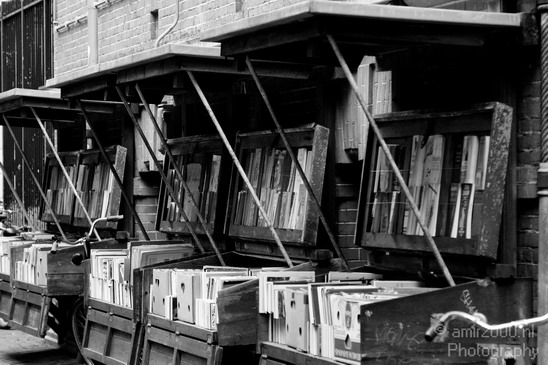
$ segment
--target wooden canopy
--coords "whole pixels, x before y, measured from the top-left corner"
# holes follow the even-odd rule
[[[218,46],[207,46],[171,43],[144,51],[115,60],[68,73],[49,80],[45,83],[49,87],[57,87],[61,89],[61,96],[65,98],[80,98],[102,100],[119,100],[115,93],[110,93],[114,86],[124,86],[138,81],[150,102],[159,102],[164,95],[178,93],[184,88],[185,83],[183,75],[185,71],[194,71],[198,73],[214,75],[210,80],[201,80],[206,83],[221,85],[223,77],[237,77],[250,74],[248,70],[238,65],[233,59],[222,57]],[[312,71],[311,65],[303,65],[264,61],[257,64],[257,72],[263,76],[299,79],[307,79]]]
[[[337,64],[325,35],[332,35],[339,45],[349,63],[359,62],[364,55],[378,55],[419,46],[436,44],[464,47],[512,47],[537,42],[533,15],[521,13],[497,13],[369,4],[357,1],[348,2],[319,0],[310,0],[257,16],[242,19],[235,22],[202,32],[201,40],[221,42],[221,56],[236,56],[246,54],[253,59],[285,61],[322,65],[329,64]]]
[[[38,128],[36,120],[29,107],[33,107],[38,113],[43,120],[53,122],[55,126],[60,126],[64,124],[74,122],[80,112],[80,110],[61,98],[61,93],[59,89],[47,89],[41,90],[14,88],[0,94],[0,114],[4,114],[10,121],[13,126],[19,127]],[[112,105],[108,104],[86,101],[86,108],[91,112],[109,113],[113,110]],[[4,125],[4,121],[0,117],[0,125]]]

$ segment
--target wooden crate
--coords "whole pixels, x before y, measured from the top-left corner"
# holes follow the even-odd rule
[[[48,199],[52,208],[55,212],[60,223],[67,224],[72,224],[73,218],[73,212],[75,199],[58,162],[54,155],[51,153],[46,156],[44,172],[44,177],[42,185]],[[76,182],[76,177],[78,169],[78,164],[79,156],[78,152],[64,152],[58,154],[74,185]],[[42,201],[40,212],[40,218],[43,222],[54,223],[54,220],[50,210],[47,207]]]
[[[76,266],[71,263],[72,256],[77,253],[83,253],[83,245],[69,247],[61,248],[53,255],[49,250],[41,251],[46,276],[44,285],[38,285],[16,280],[11,281],[12,298],[9,309],[9,320],[12,327],[37,336],[44,336],[48,326],[48,316],[60,320],[56,317],[64,314],[50,311],[52,298],[76,297],[84,294],[84,265]],[[30,244],[12,247],[10,251],[12,260],[11,265],[12,274],[14,273],[15,262],[22,259],[23,249],[31,245]],[[94,248],[119,247],[125,247],[125,243],[120,243],[112,239],[98,242],[92,244]]]
[[[142,359],[142,364],[199,364],[216,365],[222,363],[223,348],[217,344],[216,332],[178,321],[171,321],[149,313],[148,318],[148,322],[146,326]]]
[[[134,276],[133,289],[133,309],[89,297],[89,290],[85,291],[84,299],[87,310],[85,329],[82,344],[83,354],[91,359],[106,364],[139,364],[142,349],[143,333],[141,295],[143,291],[140,273],[141,269],[136,269],[132,271]],[[136,241],[129,244],[135,246],[158,243],[168,244],[176,241]],[[91,271],[91,262],[87,259],[84,264],[84,269],[86,273],[86,288],[90,288],[88,278]],[[113,248],[127,248],[127,245]],[[157,266],[162,264],[151,265]]]
[[[5,274],[0,273],[0,318],[6,320],[9,318],[9,312],[12,294],[10,283],[10,276]]]
[[[485,315],[492,325],[530,317],[532,313],[531,293],[532,289],[532,281],[519,279],[512,282],[495,283],[488,280],[481,280],[450,287],[382,302],[360,305],[359,317],[349,316],[359,324],[361,338],[359,360],[354,364],[412,364],[416,365],[441,364],[499,364],[482,355],[489,353],[476,350],[478,345],[484,348],[498,349],[502,348],[519,350],[514,353],[520,355],[531,345],[527,341],[532,339],[532,332],[517,330],[511,331],[487,332],[472,326],[469,322],[455,320],[450,323],[446,332],[440,335],[435,342],[426,342],[424,334],[440,315],[455,310],[467,312],[477,311]],[[260,345],[261,355],[260,365],[312,364],[329,365],[342,363],[333,359],[319,357],[302,352],[285,345],[264,341]],[[456,348],[469,349],[468,356],[456,356]],[[529,359],[517,356],[516,363],[530,364]]]
[[[512,109],[502,103],[489,103],[471,107],[470,109],[444,112],[410,111],[393,113],[377,116],[376,120],[387,143],[404,148],[407,152],[398,162],[404,178],[407,182],[410,174],[412,137],[416,135],[425,136],[444,135],[446,142],[452,141],[443,155],[443,172],[441,176],[436,232],[431,232],[439,250],[443,254],[473,256],[496,259],[499,247],[499,238],[506,236],[502,224],[502,216],[505,193],[511,194],[510,189],[505,189],[506,173],[510,148],[510,134],[512,126]],[[392,201],[379,204],[375,190],[378,180],[378,145],[375,139],[368,158],[364,159],[355,240],[356,244],[372,250],[397,252],[430,253],[431,249],[423,235],[404,234],[407,212],[403,209],[406,205],[406,199],[403,194],[397,192],[398,183],[391,184],[391,167],[383,170],[388,172],[389,185],[393,185],[395,189],[385,194],[392,194]],[[465,135],[490,136],[490,146],[488,152],[485,189],[474,193],[476,197],[473,204],[474,215],[478,216],[471,221],[471,238],[460,237],[452,238],[450,232],[452,192],[448,189],[454,185],[452,170],[459,172],[460,166],[455,166],[456,158],[452,159],[451,152],[458,153],[458,138],[462,139]],[[393,217],[393,226],[384,222],[392,220],[382,217]],[[378,215],[374,217],[374,210]]]
[[[28,285],[28,286],[23,285],[20,287],[13,286],[12,291],[12,297],[9,314],[9,323],[12,328],[39,337],[44,337],[47,330],[47,320],[52,298],[45,294],[46,288]]]
[[[257,308],[258,298],[258,281],[254,280],[220,291],[217,303],[219,319],[216,331],[208,330],[189,323],[178,321],[171,321],[156,315],[149,313],[149,292],[153,269],[200,269],[205,265],[220,265],[219,259],[214,255],[208,254],[142,269],[136,277],[136,282],[143,282],[139,286],[144,290],[141,297],[143,320],[146,325],[143,344],[143,363],[163,363],[173,361],[177,364],[187,362],[201,364],[231,364],[236,358],[240,364],[245,357],[254,353],[258,337],[259,328]],[[284,261],[275,257],[271,258],[232,252],[221,254],[226,264],[230,266],[255,267],[284,266]],[[237,348],[238,355],[232,347]]]
[[[200,194],[195,194],[194,198],[199,206],[202,215],[206,223],[206,228],[209,233],[218,235],[222,233],[229,184],[224,184],[220,182],[228,180],[230,171],[227,154],[219,136],[191,136],[181,138],[171,139],[166,141],[176,161],[171,161],[166,153],[164,160],[164,171],[177,195],[184,197],[186,192],[181,184],[174,183],[179,180],[172,164],[179,166],[183,174],[188,173],[188,164],[200,165],[199,181],[193,181],[198,183]],[[178,209],[172,200],[163,180],[161,181],[158,208],[156,222],[156,229],[169,234],[190,234],[187,224],[175,213]],[[205,234],[204,228],[196,216],[187,214],[190,219],[189,223],[197,234]],[[190,200],[180,198],[184,208],[191,204]],[[189,186],[193,185],[191,179],[186,178]],[[213,176],[217,176],[216,180],[212,182]],[[215,163],[212,162],[215,155]]]
[[[108,165],[109,163],[113,165],[121,181],[123,181],[126,161],[127,149],[121,146],[116,145],[107,148],[107,153],[110,161],[104,160],[99,150],[85,150],[78,153],[79,158],[78,165],[77,176],[75,180],[75,187],[80,193],[85,207],[92,220],[104,216],[115,216],[119,214],[120,204],[122,195],[120,186],[116,182]],[[79,204],[75,203],[73,226],[84,227],[90,227],[90,224]],[[117,221],[109,222],[104,222],[97,223],[96,228],[107,228],[116,229],[117,225]],[[93,195],[98,197],[94,204]],[[102,199],[106,194],[108,194],[108,198]]]
[[[282,242],[300,246],[315,246],[318,232],[319,217],[311,197],[306,194],[306,202],[303,206],[302,216],[298,220],[302,225],[285,224],[290,215],[287,210],[282,214],[282,210],[274,207],[286,206],[295,190],[295,186],[283,196],[271,198],[271,204],[264,200],[273,194],[265,194],[270,188],[273,192],[287,188],[284,178],[272,178],[276,173],[276,161],[280,160],[282,164],[281,170],[285,166],[289,167],[288,173],[298,176],[297,172],[292,169],[291,162],[277,133],[269,131],[241,134],[237,136],[236,148],[238,156],[267,212],[272,211],[273,216],[278,218],[271,219],[275,225],[276,230]],[[239,241],[250,241],[256,245],[262,242],[274,242],[270,229],[261,224],[260,212],[249,202],[251,198],[238,173],[233,169],[231,184],[231,193],[226,224],[230,236]],[[287,136],[296,156],[300,150],[306,150],[306,164],[302,167],[305,172],[309,170],[308,179],[317,198],[321,200],[326,160],[329,129],[318,125],[286,130]],[[248,245],[240,250],[250,253],[253,247]],[[274,152],[274,166],[267,161]],[[280,254],[275,246],[269,254]],[[263,250],[257,247],[256,253],[266,254]],[[288,175],[280,172],[282,176]],[[267,181],[270,175],[271,180]]]
[[[141,336],[141,323],[133,320],[133,309],[129,308],[125,308],[112,304],[92,299],[88,299],[88,306],[83,341],[83,355],[93,360],[99,361],[104,364],[137,364],[140,351],[136,350],[139,348],[139,341],[137,341]]]

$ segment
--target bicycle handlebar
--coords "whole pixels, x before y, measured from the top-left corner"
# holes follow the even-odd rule
[[[433,341],[435,337],[444,332],[448,323],[455,318],[461,318],[469,321],[488,331],[497,331],[502,329],[513,328],[511,327],[521,328],[532,325],[541,323],[548,322],[548,313],[542,316],[493,325],[488,324],[485,316],[478,312],[471,314],[465,312],[455,311],[451,311],[444,314],[437,323],[429,327],[425,333],[425,340],[429,342]]]

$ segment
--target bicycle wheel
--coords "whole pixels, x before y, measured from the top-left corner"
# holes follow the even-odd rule
[[[83,298],[78,298],[74,303],[72,308],[71,319],[72,330],[73,334],[74,340],[78,348],[80,355],[87,365],[94,365],[93,361],[83,354],[83,339],[85,327],[86,317],[86,313],[87,311],[84,305]]]

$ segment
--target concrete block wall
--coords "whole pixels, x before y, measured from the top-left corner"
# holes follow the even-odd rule
[[[106,62],[154,47],[156,39],[171,26],[176,17],[176,0],[119,0],[106,7],[98,9],[99,63]],[[200,30],[224,25],[238,19],[257,15],[296,3],[299,0],[179,0],[179,19],[175,28],[166,35],[161,44],[173,42],[184,43],[200,43]],[[54,76],[59,76],[88,66],[88,43],[87,14],[88,0],[58,0],[56,4],[55,20],[59,26],[83,16],[79,23],[71,25],[69,29],[63,28],[61,32],[54,31]],[[153,11],[157,11],[157,29],[153,30]]]

